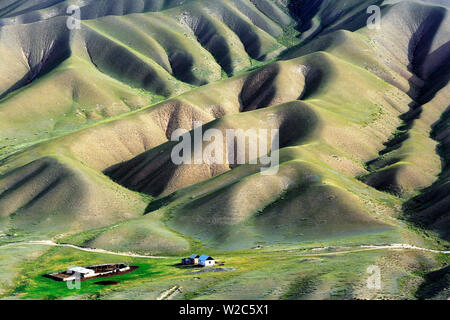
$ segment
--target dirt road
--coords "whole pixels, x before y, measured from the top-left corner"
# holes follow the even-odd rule
[[[167,259],[168,257],[159,256],[155,256],[141,255],[129,252],[116,252],[104,250],[105,249],[88,248],[77,246],[70,244],[60,244],[50,240],[41,240],[37,241],[33,241],[15,242],[9,243],[0,247],[2,247],[19,244],[32,245],[43,245],[59,247],[67,247],[82,251],[88,252],[99,253],[114,255],[130,257],[137,258],[162,259]]]
[[[382,245],[378,246],[374,245],[363,245],[350,250],[337,251],[331,252],[319,252],[328,249],[326,247],[310,249],[319,253],[310,253],[300,254],[303,256],[313,256],[334,255],[360,252],[364,251],[383,250],[414,250],[435,253],[450,254],[450,251],[443,251],[424,248],[415,246],[408,244],[391,244],[387,245]],[[60,244],[50,240],[41,240],[35,241],[14,242],[6,244],[0,247],[20,244],[31,245],[45,245],[59,247],[67,247],[82,251],[88,252],[108,254],[136,258],[161,259],[167,259],[170,257],[156,256],[142,255],[130,252],[115,252],[102,249],[82,247],[70,244]],[[294,249],[286,249],[289,251],[296,250]]]

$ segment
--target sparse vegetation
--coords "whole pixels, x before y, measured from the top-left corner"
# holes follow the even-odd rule
[[[402,243],[441,251],[449,248],[449,218],[448,143],[450,86],[447,53],[449,7],[404,0],[387,6],[375,0],[305,2],[260,0],[127,1],[103,1],[101,7],[88,0],[81,7],[91,17],[81,21],[81,30],[67,30],[62,4],[45,3],[41,8],[28,7],[25,1],[9,7],[0,5],[0,208],[0,297],[22,299],[156,299],[161,296],[177,299],[439,299],[449,298],[448,255],[432,251],[376,249],[363,246]],[[194,122],[202,122],[208,129],[278,129],[280,134],[279,171],[273,176],[261,175],[260,165],[175,164],[170,160],[174,142],[169,141],[175,129],[193,130]],[[138,271],[113,278],[117,285],[101,286],[86,280],[78,292],[41,276],[45,274],[76,265],[120,262],[138,265]],[[231,272],[208,272],[193,274],[177,266],[180,255],[206,250]],[[60,247],[49,247],[30,240],[48,240],[85,247],[167,257],[162,259],[125,257]],[[375,32],[365,26],[367,6],[373,4],[382,6],[383,28]],[[365,284],[367,266],[378,265],[383,273],[383,289],[371,292]]]

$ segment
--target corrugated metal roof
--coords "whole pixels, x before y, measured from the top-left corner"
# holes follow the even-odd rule
[[[196,254],[193,254],[189,257],[192,259],[198,258],[200,256]]]
[[[211,256],[207,255],[201,255],[199,259],[200,262],[200,260],[202,261],[211,260],[209,259],[213,260],[213,258]]]
[[[95,271],[91,269],[83,268],[85,267],[73,267],[68,269],[68,272],[83,274],[85,274],[94,273]]]

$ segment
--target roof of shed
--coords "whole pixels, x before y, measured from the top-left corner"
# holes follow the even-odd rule
[[[91,269],[83,268],[85,267],[73,267],[68,269],[68,272],[83,274],[85,274],[94,273],[95,271]]]
[[[201,255],[199,259],[200,260],[204,261],[207,260],[213,260],[215,259],[208,255]]]

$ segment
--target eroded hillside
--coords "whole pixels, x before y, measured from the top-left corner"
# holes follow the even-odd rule
[[[7,1],[0,9],[0,125],[0,228],[7,241],[52,238],[86,247],[151,254],[178,254],[197,247],[212,250],[245,250],[260,245],[277,248],[329,242],[343,246],[376,245],[404,243],[441,249],[447,244],[450,213],[448,185],[448,124],[450,89],[450,15],[445,1],[296,1],[237,0],[147,1],[82,1],[80,29],[68,30],[65,8],[78,1]],[[186,129],[193,138],[196,121],[203,123],[202,132],[213,128],[224,134],[230,129],[279,129],[279,164],[277,175],[264,175],[246,153],[246,164],[174,164],[170,156],[176,143],[170,140],[175,129]],[[382,18],[379,30],[366,27],[368,6],[380,5]],[[424,259],[436,267],[436,260],[419,256],[399,257],[399,265]],[[380,258],[392,280],[399,271],[385,262],[389,254]],[[366,297],[355,283],[355,296]]]

